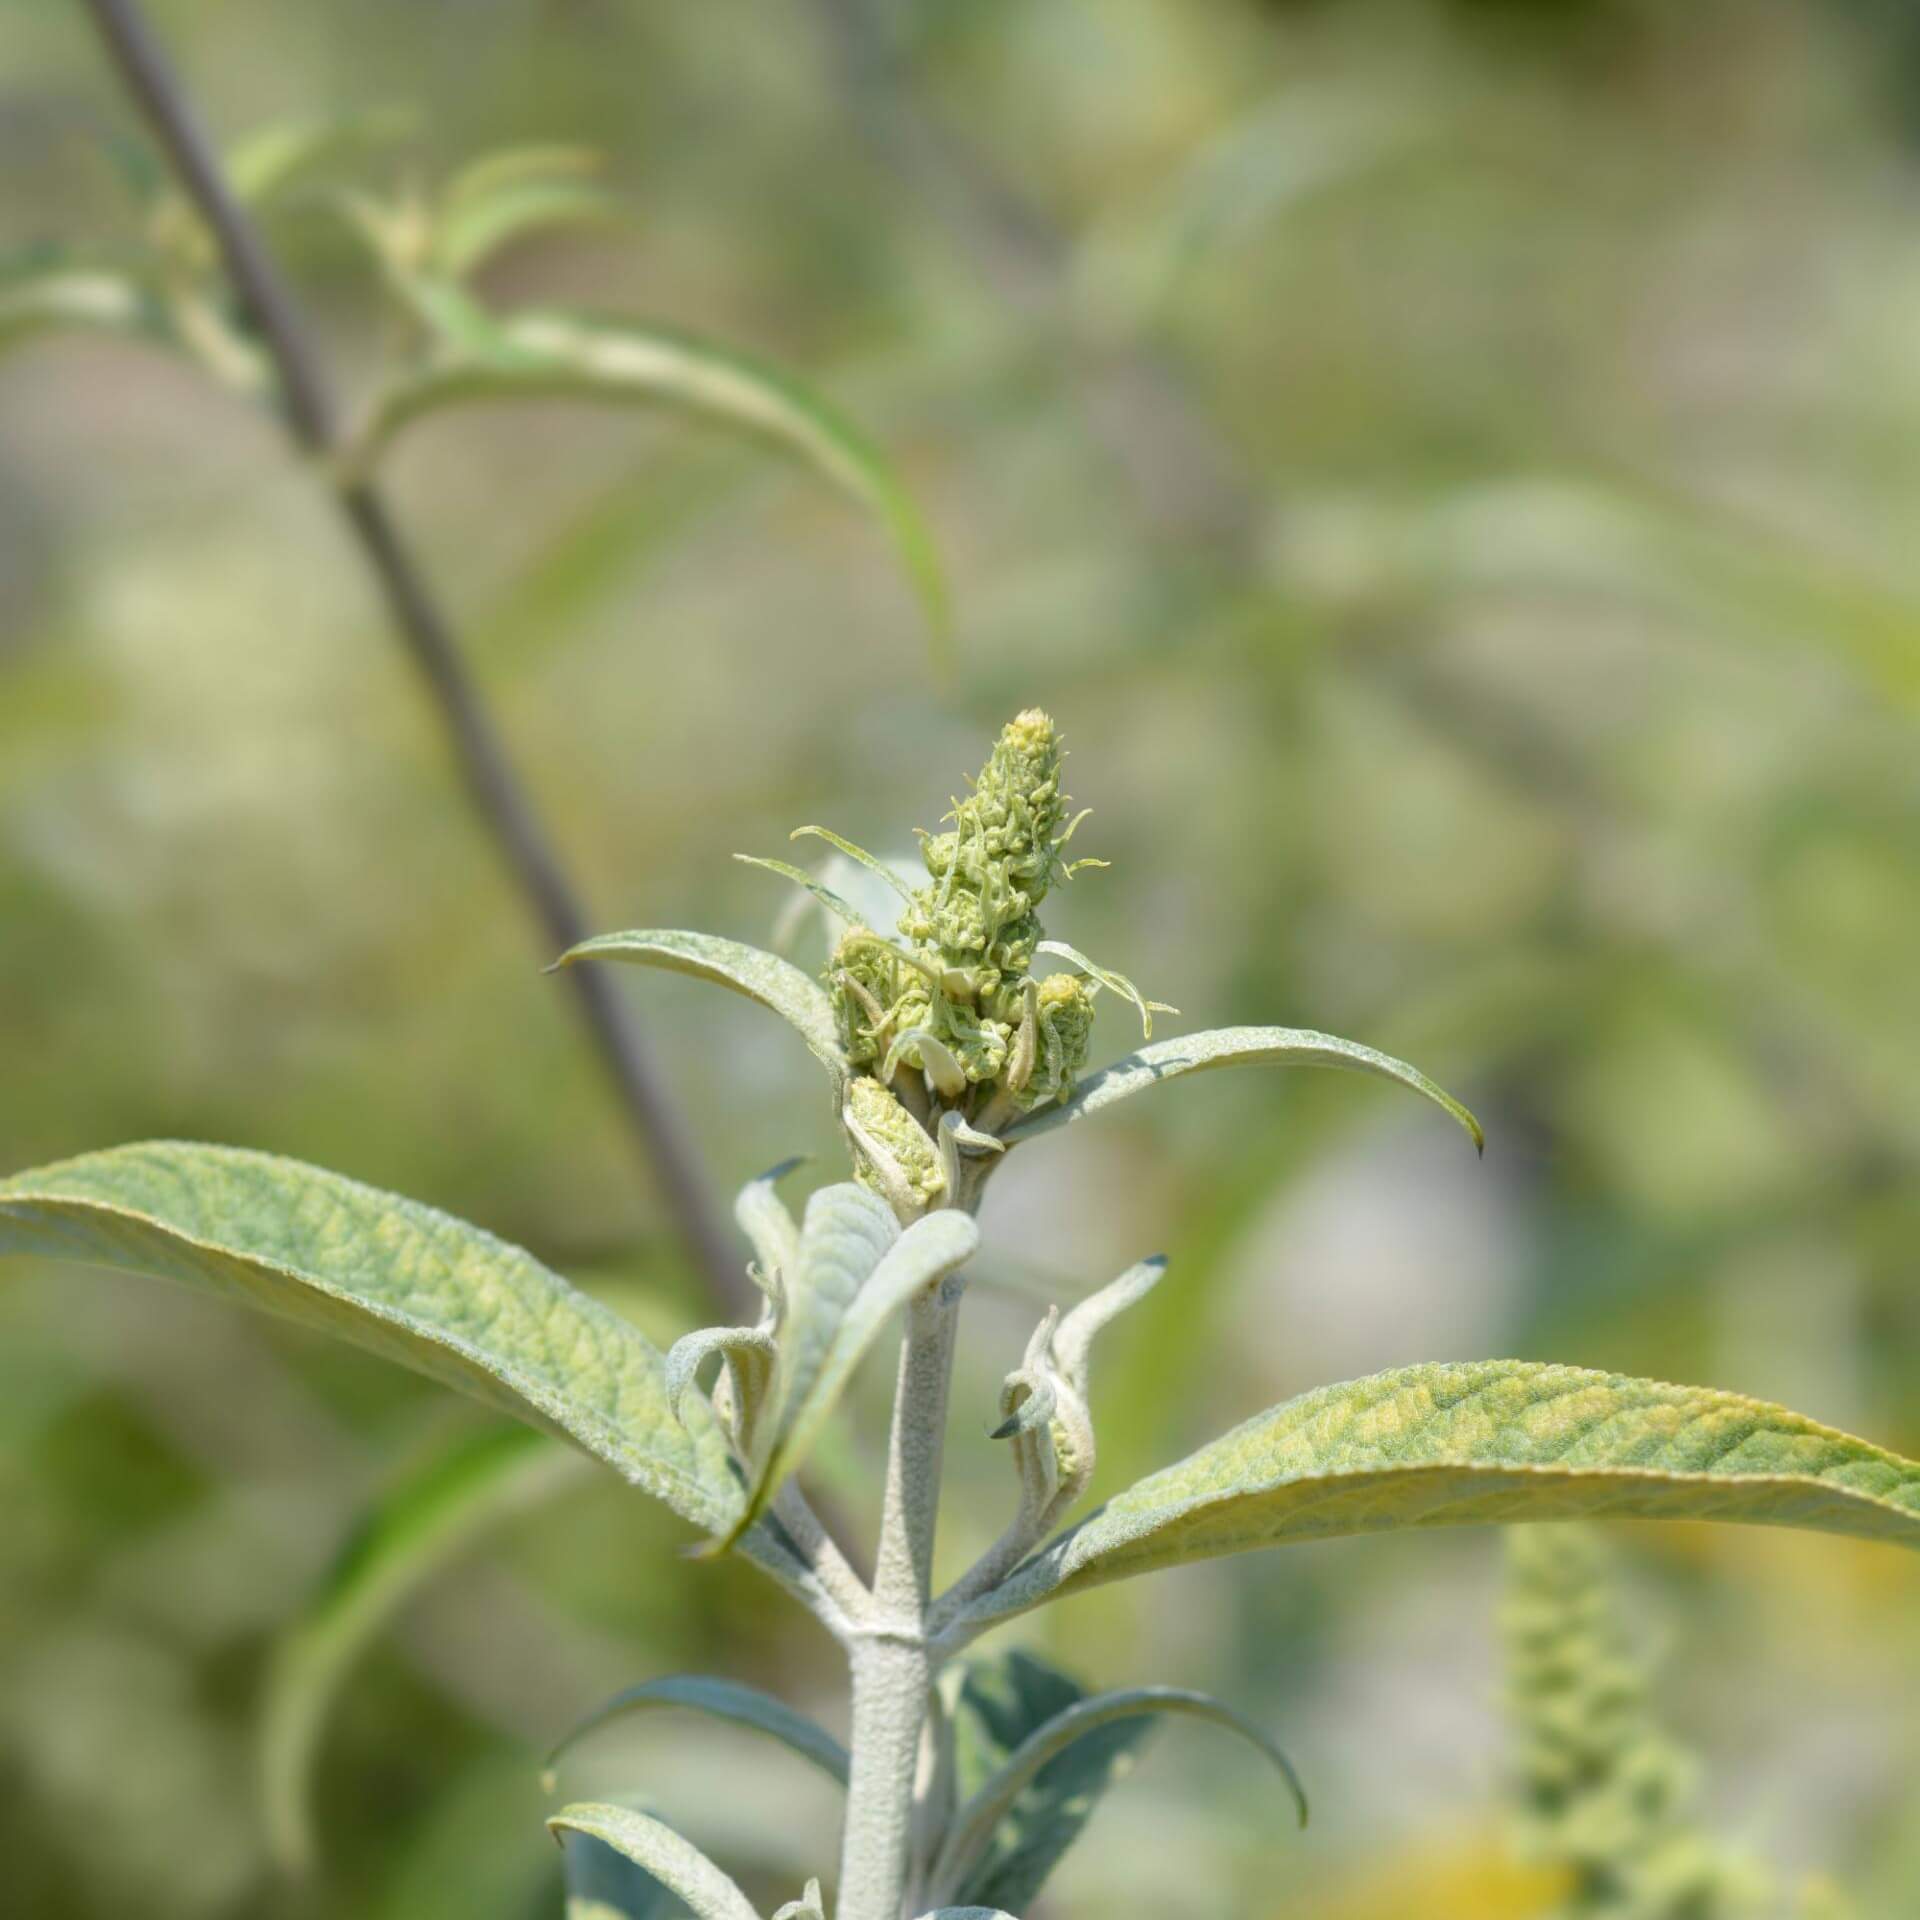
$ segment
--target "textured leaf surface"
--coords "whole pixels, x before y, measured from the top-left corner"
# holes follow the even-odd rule
[[[1317,1032],[1273,1027],[1237,1027],[1211,1030],[1151,1044],[1082,1079],[1068,1101],[1041,1109],[1006,1131],[1008,1141],[1024,1139],[1093,1115],[1156,1084],[1190,1073],[1223,1067],[1257,1065],[1300,1065],[1330,1067],[1365,1073],[1408,1087],[1445,1109],[1468,1133],[1478,1149],[1485,1145],[1482,1130],[1472,1114],[1431,1080],[1406,1063],[1364,1045]]]
[[[702,1852],[662,1822],[627,1808],[603,1803],[582,1803],[565,1808],[547,1823],[557,1836],[577,1833],[602,1842],[644,1869],[686,1904],[700,1920],[760,1920],[741,1889]]]
[[[1261,1415],[1121,1495],[1015,1572],[971,1611],[975,1621],[1019,1612],[1064,1591],[1187,1561],[1296,1541],[1414,1526],[1608,1517],[1706,1519],[1802,1527],[1920,1546],[1920,1465],[1782,1409],[1735,1394],[1554,1365],[1493,1361],[1415,1366],[1313,1391]]]
[[[947,627],[946,590],[932,535],[914,502],[881,454],[853,424],[818,396],[772,367],[688,335],[619,320],[551,312],[525,312],[494,322],[482,349],[469,335],[460,351],[389,388],[357,438],[353,462],[363,470],[410,424],[464,403],[532,398],[573,398],[679,407],[779,446],[806,461],[870,512],[887,533],[938,635]]]
[[[1075,1700],[1035,1729],[960,1811],[934,1868],[933,1885],[955,1899],[1023,1903],[1035,1896],[1059,1854],[1048,1846],[1067,1808],[1090,1804],[1109,1782],[1117,1758],[1109,1735],[1113,1729],[1170,1714],[1199,1718],[1234,1732],[1261,1751],[1282,1774],[1304,1826],[1307,1814],[1305,1795],[1291,1761],[1262,1728],[1208,1694],[1170,1687],[1144,1687]]]
[[[571,1831],[561,1836],[566,1892],[566,1920],[684,1920],[690,1909],[641,1866],[594,1837]]]
[[[668,1409],[662,1356],[636,1329],[508,1243],[451,1216],[332,1173],[262,1153],[178,1143],[145,1143],[86,1156],[0,1182],[0,1251],[69,1259],[173,1280],[247,1302],[400,1362],[571,1441],[699,1525],[724,1530],[739,1512],[739,1493],[720,1426],[703,1403],[683,1426]]]
[[[934,1211],[900,1234],[891,1211],[864,1187],[846,1183],[815,1192],[806,1208],[799,1249],[787,1286],[788,1314],[767,1406],[759,1422],[747,1504],[730,1537],[737,1537],[766,1507],[785,1479],[803,1463],[862,1359],[891,1319],[913,1295],[972,1256],[980,1239],[972,1217],[956,1210]]]
[[[714,935],[675,930],[640,930],[598,936],[574,947],[555,964],[562,966],[588,960],[607,960],[685,973],[729,988],[767,1007],[791,1024],[818,1058],[840,1082],[849,1072],[839,1041],[831,1003],[823,987],[790,962],[756,947]]]
[[[758,1730],[780,1741],[846,1786],[850,1762],[844,1747],[816,1723],[770,1694],[734,1680],[702,1675],[670,1675],[622,1690],[568,1733],[549,1759],[552,1766],[583,1740],[617,1720],[650,1709],[685,1708]]]
[[[269,1843],[281,1868],[296,1875],[311,1869],[314,1850],[309,1808],[312,1771],[330,1709],[357,1658],[413,1593],[487,1527],[533,1505],[589,1468],[583,1457],[522,1426],[463,1436],[390,1489],[358,1526],[330,1572],[278,1646],[267,1678],[260,1723],[260,1763]]]

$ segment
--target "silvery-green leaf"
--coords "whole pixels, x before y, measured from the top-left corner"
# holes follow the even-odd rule
[[[698,1920],[760,1920],[741,1889],[702,1852],[662,1822],[628,1808],[602,1803],[581,1803],[566,1807],[547,1823],[558,1838],[574,1832],[598,1840],[643,1868],[689,1907]]]
[[[930,531],[910,496],[877,450],[852,424],[818,397],[771,367],[696,338],[623,320],[551,312],[526,312],[498,319],[483,350],[469,337],[459,350],[390,385],[357,435],[348,465],[363,474],[407,426],[457,405],[525,398],[565,398],[675,406],[751,434],[797,454],[870,511],[888,534],[942,642],[948,621],[945,585]]]
[[[1419,1365],[1316,1390],[1258,1416],[1177,1464],[1133,1486],[1026,1563],[968,1610],[970,1628],[1103,1581],[1212,1556],[1305,1540],[1417,1526],[1605,1517],[1701,1519],[1793,1526],[1920,1547],[1920,1465],[1783,1409],[1729,1392],[1678,1386],[1570,1367],[1515,1361]]]
[[[310,1811],[310,1780],[328,1714],[351,1667],[405,1601],[487,1527],[533,1505],[589,1468],[583,1457],[522,1426],[461,1436],[389,1490],[359,1523],[328,1574],[277,1646],[266,1680],[259,1729],[260,1770],[269,1845],[281,1869],[296,1876],[310,1870],[314,1853]]]
[[[688,1907],[644,1868],[598,1839],[582,1833],[568,1833],[561,1836],[566,1890],[566,1920],[685,1920]]]
[[[1169,1079],[1204,1070],[1247,1065],[1310,1065],[1358,1071],[1400,1083],[1441,1106],[1466,1130],[1478,1149],[1485,1145],[1482,1130],[1471,1113],[1427,1077],[1402,1061],[1358,1043],[1311,1031],[1261,1027],[1242,1027],[1212,1030],[1151,1044],[1080,1080],[1067,1101],[1039,1109],[1004,1131],[1009,1142],[1025,1139],[1093,1115],[1130,1096]]]
[[[1115,971],[1099,966],[1081,952],[1064,942],[1045,939],[1037,943],[1036,952],[1066,960],[1080,971],[1134,1005],[1143,1021],[1143,1038],[1151,1039],[1153,1011],[1177,1013],[1178,1009],[1145,999],[1131,980]]]
[[[893,866],[830,829],[817,825],[808,825],[795,829],[789,838],[795,840],[805,837],[816,837],[826,841],[847,857],[878,875],[904,900],[911,901],[912,891]]]
[[[554,1766],[579,1742],[627,1714],[664,1707],[692,1709],[769,1734],[846,1786],[850,1763],[844,1747],[817,1724],[770,1694],[731,1679],[689,1674],[665,1676],[621,1691],[575,1726],[554,1749],[547,1765]]]
[[[556,963],[559,967],[589,960],[607,960],[685,973],[730,988],[785,1018],[840,1084],[850,1072],[839,1042],[831,1001],[822,987],[792,963],[750,945],[707,934],[672,930],[641,930],[597,936],[574,947]]]
[[[727,1326],[699,1330],[677,1340],[666,1356],[666,1387],[668,1403],[676,1418],[681,1418],[686,1395],[695,1384],[699,1369],[713,1354],[725,1355],[735,1366],[769,1372],[777,1356],[773,1334],[764,1328]]]
[[[1068,1806],[1087,1809],[1109,1782],[1117,1755],[1100,1735],[1115,1727],[1171,1714],[1198,1718],[1228,1728],[1258,1748],[1282,1774],[1303,1826],[1307,1816],[1306,1799],[1290,1760],[1264,1730],[1210,1695],[1171,1687],[1142,1687],[1076,1700],[1034,1730],[959,1811],[935,1863],[931,1880],[936,1892],[961,1900],[1025,1903],[1034,1897],[1065,1849],[1053,1844],[1062,1813]]]
[[[1168,1265],[1165,1256],[1155,1255],[1141,1261],[1114,1280],[1079,1302],[1061,1319],[1051,1342],[1054,1359],[1062,1372],[1084,1396],[1087,1389],[1092,1343],[1099,1333],[1122,1312],[1139,1302],[1162,1278]]]
[[[772,1920],[827,1920],[821,1884],[817,1878],[809,1880],[800,1899],[788,1902],[775,1911]]]
[[[777,1183],[803,1162],[797,1157],[785,1160],[744,1185],[735,1198],[734,1215],[737,1225],[753,1246],[763,1287],[771,1291],[792,1265],[798,1251],[799,1229],[787,1207],[777,1194]]]
[[[608,223],[621,217],[620,203],[590,176],[599,170],[597,157],[581,149],[545,147],[500,154],[463,171],[441,197],[428,248],[428,264],[435,273],[458,280],[468,275],[510,243],[537,232],[572,225]]]
[[[848,1183],[819,1191],[809,1202],[786,1299],[787,1311],[772,1388],[757,1427],[747,1503],[732,1531],[715,1545],[727,1546],[763,1512],[784,1480],[801,1465],[863,1358],[890,1320],[914,1295],[962,1265],[977,1249],[980,1234],[971,1216],[948,1208],[929,1214],[900,1234],[891,1211],[865,1188]]]
[[[324,115],[277,121],[254,131],[232,145],[223,157],[229,183],[241,202],[258,208],[286,195],[338,163],[403,136],[412,125],[412,116],[401,109],[388,108],[348,115]]]
[[[0,1252],[74,1260],[172,1280],[239,1299],[403,1363],[573,1442],[698,1525],[725,1530],[740,1511],[726,1440],[709,1409],[694,1407],[685,1426],[667,1408],[663,1357],[635,1328],[543,1267],[531,1255],[447,1214],[325,1171],[263,1153],[178,1143],[147,1143],[94,1154],[0,1181]]]
[[[851,928],[864,925],[863,917],[848,901],[792,863],[756,856],[737,854],[733,857],[743,864],[758,867],[774,873],[804,888],[830,912]]]

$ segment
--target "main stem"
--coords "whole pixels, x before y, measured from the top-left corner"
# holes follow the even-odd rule
[[[836,1920],[901,1920],[912,1871],[913,1806],[922,1730],[933,1677],[928,1631],[933,1551],[959,1295],[958,1279],[951,1279],[911,1308],[900,1360],[889,1448],[885,1495],[869,1617],[852,1641],[851,1765]]]
[[[378,490],[367,481],[337,482],[332,490],[344,522],[378,584],[397,634],[433,697],[466,792],[552,954],[577,944],[590,930],[576,891],[513,768],[476,684],[467,671],[452,628]],[[342,418],[327,367],[256,227],[236,198],[180,79],[134,0],[84,0],[96,28],[176,175],[217,242],[226,270],[275,367],[289,431],[302,448],[324,460],[339,450]],[[604,970],[577,966],[563,975],[687,1249],[719,1303],[731,1312],[745,1309],[748,1285],[695,1153],[635,1021]]]

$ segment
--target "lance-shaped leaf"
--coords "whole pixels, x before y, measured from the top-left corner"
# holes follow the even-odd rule
[[[1410,1088],[1445,1109],[1468,1133],[1480,1150],[1485,1138],[1477,1120],[1466,1108],[1410,1065],[1362,1044],[1317,1032],[1280,1028],[1242,1027],[1212,1030],[1151,1044],[1082,1079],[1066,1102],[1040,1108],[1005,1131],[1009,1142],[1026,1139],[1093,1115],[1149,1087],[1189,1073],[1225,1067],[1269,1064],[1331,1067],[1367,1073]]]
[[[581,1803],[567,1807],[547,1822],[557,1839],[576,1832],[603,1843],[644,1869],[690,1908],[698,1920],[760,1920],[739,1886],[703,1853],[664,1823],[628,1808],[602,1803]]]
[[[931,532],[908,492],[867,437],[825,401],[772,367],[688,335],[620,320],[553,312],[524,312],[494,321],[484,341],[463,330],[456,349],[389,387],[357,435],[349,459],[352,470],[364,473],[407,426],[455,406],[487,401],[562,398],[676,407],[771,443],[806,461],[870,512],[887,533],[938,637],[944,642],[948,617],[945,585]]]
[[[935,1862],[931,1881],[937,1895],[960,1900],[1027,1902],[1036,1894],[1058,1856],[1040,1857],[1064,1806],[1104,1787],[1114,1764],[1109,1742],[1098,1737],[1111,1727],[1168,1715],[1192,1716],[1234,1731],[1268,1757],[1283,1777],[1303,1826],[1308,1813],[1304,1792],[1290,1760],[1264,1730],[1223,1703],[1203,1693],[1171,1687],[1146,1687],[1107,1693],[1073,1702],[1032,1732],[959,1812]]]
[[[971,1216],[951,1208],[932,1212],[900,1234],[890,1210],[864,1187],[848,1183],[818,1191],[809,1202],[787,1295],[787,1313],[772,1387],[756,1429],[747,1503],[730,1533],[715,1543],[715,1550],[730,1545],[769,1504],[782,1483],[803,1462],[861,1360],[890,1320],[914,1295],[947,1275],[975,1253],[980,1236]]]
[[[987,1851],[972,1858],[964,1897],[1025,1907],[1082,1833],[1105,1794],[1153,1727],[1150,1718],[1123,1718],[1089,1730],[1069,1755],[1055,1757],[1029,1784],[990,1834]],[[942,1679],[942,1694],[951,1694],[952,1785],[962,1807],[971,1807],[1040,1730],[1086,1699],[1085,1691],[1071,1676],[1025,1650],[1016,1647],[1001,1655],[973,1661]],[[955,1814],[948,1814],[939,1841],[952,1837]]]
[[[756,947],[717,936],[679,930],[643,930],[600,935],[571,948],[555,965],[566,966],[583,961],[606,960],[685,973],[732,989],[783,1017],[840,1084],[850,1072],[839,1042],[832,1006],[824,988],[790,962]]]
[[[798,1253],[799,1229],[777,1191],[778,1182],[803,1163],[799,1156],[785,1160],[743,1185],[734,1203],[734,1220],[754,1248],[762,1288],[776,1297],[784,1276]]]
[[[766,1733],[818,1767],[844,1787],[848,1782],[850,1760],[844,1747],[816,1723],[773,1696],[743,1683],[704,1675],[668,1675],[621,1691],[574,1727],[555,1748],[547,1765],[556,1766],[575,1745],[617,1720],[642,1711],[663,1708],[687,1708]]]
[[[1066,960],[1082,973],[1134,1005],[1142,1020],[1144,1038],[1150,1040],[1152,1032],[1152,1014],[1156,1012],[1177,1013],[1178,1009],[1156,1001],[1147,1001],[1129,978],[1094,962],[1082,952],[1066,943],[1044,938],[1037,943],[1036,952]]]
[[[400,1362],[574,1443],[701,1526],[730,1528],[741,1504],[725,1437],[708,1408],[690,1404],[684,1426],[668,1409],[662,1357],[637,1329],[542,1266],[531,1255],[445,1213],[300,1163],[257,1152],[165,1142],[114,1148],[0,1182],[0,1252],[68,1259],[169,1279],[246,1302]]]
[[[590,1835],[571,1831],[561,1836],[566,1894],[565,1920],[684,1920],[688,1908],[656,1878],[632,1860]]]
[[[516,1426],[463,1435],[391,1488],[362,1519],[327,1575],[277,1647],[267,1676],[259,1728],[260,1768],[269,1845],[280,1867],[291,1875],[309,1871],[314,1853],[310,1808],[311,1776],[329,1712],[356,1660],[409,1598],[485,1529],[538,1503],[589,1469],[587,1460],[530,1429]]]
[[[1783,1409],[1728,1392],[1677,1386],[1578,1368],[1513,1361],[1419,1365],[1317,1390],[1258,1416],[1177,1464],[1135,1485],[1020,1568],[968,1612],[970,1628],[1106,1580],[1212,1556],[1305,1540],[1416,1526],[1606,1517],[1703,1519],[1802,1527],[1920,1547],[1920,1465]]]

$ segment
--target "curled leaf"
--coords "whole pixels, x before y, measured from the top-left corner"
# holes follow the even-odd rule
[[[1438,1105],[1460,1124],[1481,1151],[1485,1137],[1474,1115],[1431,1080],[1406,1063],[1364,1045],[1317,1032],[1281,1028],[1241,1027],[1211,1030],[1152,1044],[1081,1080],[1069,1098],[1056,1105],[1039,1108],[1005,1130],[1009,1142],[1026,1139],[1091,1116],[1139,1092],[1185,1074],[1224,1067],[1268,1064],[1330,1067],[1365,1073],[1402,1084]]]
[[[1134,1004],[1143,1021],[1143,1037],[1151,1040],[1153,1012],[1178,1013],[1178,1009],[1159,1002],[1146,1000],[1130,979],[1114,971],[1099,966],[1078,950],[1063,942],[1044,938],[1037,943],[1036,952],[1064,959],[1093,980]]]
[[[552,1769],[582,1741],[616,1721],[642,1711],[664,1708],[690,1709],[768,1734],[845,1786],[849,1776],[849,1758],[843,1746],[816,1723],[765,1692],[734,1680],[702,1675],[672,1675],[642,1683],[618,1693],[571,1729],[552,1751],[547,1764]]]
[[[864,924],[862,914],[841,896],[791,863],[763,857],[737,854],[733,857],[741,863],[765,869],[791,881],[804,888],[825,907],[850,927],[858,928]]]
[[[566,1807],[547,1822],[557,1839],[574,1832],[600,1841],[644,1869],[687,1905],[698,1920],[760,1920],[739,1886],[698,1849],[664,1823],[631,1809],[604,1803],[580,1803]]]
[[[824,989],[789,961],[746,944],[707,934],[674,930],[643,930],[596,936],[572,948],[554,964],[558,967],[594,960],[607,960],[685,973],[726,987],[759,1003],[789,1022],[839,1085],[850,1071],[839,1043],[832,1007]]]

